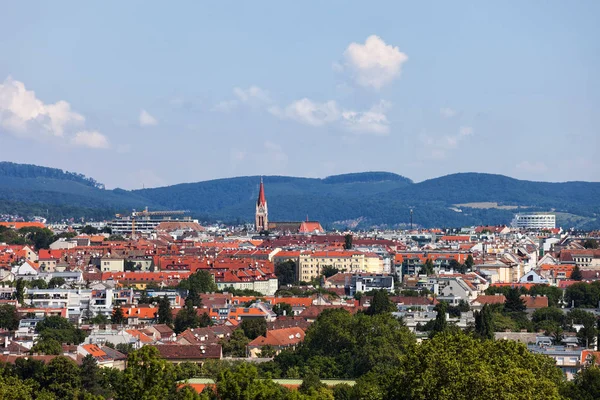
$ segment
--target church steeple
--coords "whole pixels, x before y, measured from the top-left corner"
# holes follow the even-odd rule
[[[257,232],[268,231],[268,214],[267,203],[264,189],[264,185],[262,177],[261,177],[258,197],[256,205],[255,224],[255,228]]]

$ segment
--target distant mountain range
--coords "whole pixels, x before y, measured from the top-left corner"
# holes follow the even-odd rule
[[[409,223],[411,208],[415,225],[427,227],[454,227],[485,224],[509,224],[516,212],[549,211],[556,213],[560,226],[587,229],[600,229],[600,182],[545,183],[519,180],[500,175],[473,173],[453,174],[416,183],[405,177],[390,172],[365,172],[332,176],[323,179],[276,176],[264,176],[270,219],[295,221],[307,218],[320,221],[328,228],[406,227]],[[28,217],[39,215],[54,221],[70,217],[99,219],[112,218],[116,212],[127,212],[147,206],[151,209],[185,209],[201,221],[236,223],[253,221],[255,204],[260,177],[256,176],[239,177],[173,185],[165,187],[129,191],[120,189],[106,190],[102,184],[83,175],[40,166],[0,162],[0,213],[17,214]]]

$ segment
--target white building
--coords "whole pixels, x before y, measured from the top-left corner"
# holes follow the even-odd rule
[[[538,230],[545,229],[554,229],[556,226],[556,216],[553,214],[543,214],[517,214],[514,219],[512,225],[517,228],[524,229],[534,229]]]

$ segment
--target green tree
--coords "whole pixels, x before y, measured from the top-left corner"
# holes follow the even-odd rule
[[[571,274],[571,279],[577,281],[581,281],[583,278],[580,268],[576,265],[573,270]]]
[[[28,382],[20,380],[18,377],[7,375],[0,375],[0,399],[23,400],[33,400],[34,387],[31,381]]]
[[[106,316],[102,314],[98,314],[90,319],[90,323],[92,324],[105,325],[109,323],[111,321]]]
[[[504,305],[504,311],[509,313],[514,312],[523,312],[526,308],[524,300],[521,298],[521,294],[519,293],[518,289],[514,288],[510,288],[505,295],[506,299]]]
[[[177,386],[175,368],[174,366],[161,358],[157,348],[150,346],[145,346],[140,349],[129,354],[127,360],[127,367],[122,375],[122,382],[116,389],[117,398],[121,400],[154,399],[158,400],[160,399],[175,398],[177,391]]]
[[[307,331],[303,345],[295,352],[288,352],[284,351],[274,358],[285,376],[292,367],[310,366],[313,370],[317,370],[321,378],[331,378],[354,377],[360,376],[376,367],[381,368],[394,368],[405,353],[411,349],[415,342],[414,337],[404,325],[389,313],[384,313],[372,316],[359,313],[353,315],[343,309],[329,309],[323,311]]]
[[[563,394],[566,399],[581,400],[591,400],[600,399],[600,367],[593,365],[582,369],[579,373],[577,373],[572,383],[566,385]]]
[[[466,259],[464,264],[466,268],[466,270],[472,270],[474,264],[474,260],[471,254],[469,254]]]
[[[184,307],[177,313],[174,323],[174,331],[179,334],[189,328],[195,328],[199,327],[201,322],[196,309],[191,299],[186,299]]]
[[[524,344],[512,341],[504,341],[478,340],[461,332],[446,335],[437,335],[418,346],[403,359],[399,366],[378,377],[379,384],[385,393],[383,398],[414,399],[560,399],[559,390],[564,379],[561,372],[555,365],[555,361],[549,357],[529,352]]]
[[[549,320],[557,323],[561,325],[565,324],[565,313],[560,309],[553,307],[546,307],[535,310],[532,316],[532,322],[537,323]]]
[[[187,279],[182,280],[179,285],[179,289],[189,290],[193,287],[198,293],[207,293],[216,292],[218,289],[213,276],[210,272],[203,270],[199,270],[194,273],[190,275]]]
[[[598,334],[597,323],[597,319],[595,315],[589,312],[577,309],[573,309],[568,314],[565,321],[572,326],[576,324],[583,325],[576,334],[578,338],[581,346],[588,348],[594,346]]]
[[[93,394],[100,394],[101,390],[99,385],[100,381],[100,369],[96,360],[92,355],[88,354],[82,360],[80,368],[80,376],[82,388],[87,391]]]
[[[598,241],[594,239],[586,239],[583,243],[584,248],[589,249],[598,249],[599,247]]]
[[[120,325],[125,323],[126,321],[122,308],[120,306],[113,308],[113,312],[111,318],[111,323],[116,324]]]
[[[12,331],[17,329],[19,325],[20,318],[15,306],[8,304],[2,304],[0,307],[0,328]]]
[[[52,277],[48,283],[48,288],[55,288],[63,286],[66,282],[66,281],[64,278],[60,277]]]
[[[287,303],[283,302],[282,302],[275,304],[272,309],[273,312],[277,314],[277,316],[284,316],[282,315],[289,316],[293,316],[293,309],[291,305]]]
[[[53,339],[61,343],[81,344],[85,339],[85,335],[83,331],[77,328],[65,318],[58,316],[49,316],[37,323],[35,330],[39,333],[41,340]]]
[[[31,353],[39,354],[52,355],[61,355],[63,352],[62,345],[58,340],[50,338],[51,339],[41,339],[37,341],[35,345],[31,349]]]
[[[353,246],[353,238],[352,234],[346,234],[344,237],[344,249],[349,250],[351,250]]]
[[[267,324],[265,318],[253,318],[251,319],[244,319],[240,324],[240,328],[244,333],[245,336],[251,340],[253,340],[259,336],[265,336],[267,331]]]
[[[569,286],[565,291],[565,301],[568,306],[591,308],[596,308],[600,299],[600,281],[595,281],[591,283],[578,282]]]
[[[186,296],[186,301],[188,300],[192,301],[192,304],[196,307],[202,307],[202,300],[196,286],[192,285],[188,291],[187,298]]]
[[[16,299],[20,305],[24,305],[24,297],[25,283],[22,278],[18,278],[16,282],[15,287],[15,295]]]
[[[437,313],[431,331],[431,335],[433,336],[439,333],[442,333],[448,330],[448,323],[446,318],[446,314],[448,306],[447,302],[439,302],[434,309]]]
[[[258,379],[258,373],[256,367],[248,363],[243,363],[234,371],[227,369],[221,372],[217,379],[217,386],[216,391],[220,399],[235,400],[250,400],[271,399],[275,400],[289,398],[289,390],[277,384],[270,380],[264,380]]]
[[[159,324],[163,324],[172,325],[173,323],[173,316],[171,306],[168,298],[165,294],[159,301],[158,308],[158,312],[157,321]]]
[[[43,279],[34,279],[30,281],[29,280],[28,285],[29,287],[35,289],[44,289],[48,288],[48,283]]]
[[[434,273],[434,265],[432,260],[431,259],[427,259],[425,263],[421,268],[419,272],[420,275],[433,275]]]
[[[340,272],[339,269],[338,269],[331,265],[326,265],[322,267],[321,274],[322,275],[326,278],[328,278]]]
[[[326,386],[322,383],[317,374],[312,371],[305,375],[303,380],[301,384],[298,389],[300,393],[303,393],[309,395],[316,393],[320,389]]]
[[[72,399],[76,397],[81,390],[81,378],[79,368],[75,362],[68,358],[63,356],[58,356],[48,363],[47,374],[45,378],[45,387],[59,399]]]
[[[246,347],[250,340],[246,337],[242,329],[235,329],[228,339],[222,339],[221,342],[223,354],[224,356],[237,357],[246,357]]]
[[[296,264],[293,260],[289,260],[281,263],[278,263],[275,267],[275,275],[277,276],[278,280],[280,286],[284,286],[295,283],[297,279],[296,274]]]
[[[93,235],[98,234],[98,229],[95,228],[89,225],[86,225],[81,229],[81,233],[84,234],[89,235]]]
[[[494,330],[492,313],[491,309],[488,304],[485,304],[480,311],[475,311],[474,315],[475,319],[475,332],[476,336],[482,339],[494,339]]]
[[[370,315],[375,315],[397,311],[397,307],[389,298],[388,292],[384,289],[382,289],[373,291],[373,297],[370,305],[366,313]]]

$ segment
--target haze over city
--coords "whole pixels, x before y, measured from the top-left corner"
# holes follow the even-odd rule
[[[396,2],[204,3],[126,2],[113,5],[67,1],[37,3],[3,2],[0,14],[0,160],[29,163],[84,173],[111,187],[139,188],[243,175],[283,175],[321,177],[339,173],[377,170],[397,173],[418,181],[450,173],[470,171],[498,173],[521,179],[548,181],[598,180],[600,164],[597,157],[600,96],[599,2],[505,2],[494,4],[459,2],[413,4]]]

